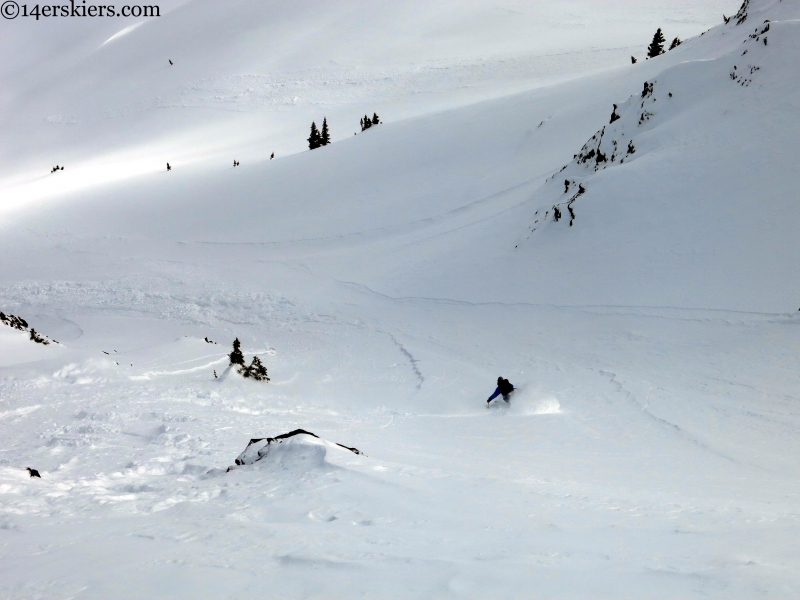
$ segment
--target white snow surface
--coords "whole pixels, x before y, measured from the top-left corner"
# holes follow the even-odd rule
[[[21,316],[55,343],[43,347],[0,322],[0,598],[249,598],[266,594],[291,598],[796,598],[800,596],[800,263],[799,259],[800,5],[797,0],[731,2],[447,2],[164,2],[159,20],[4,22],[1,68],[0,311]],[[263,459],[227,471],[250,441],[299,429],[315,432],[271,445]],[[269,383],[243,379],[226,357],[236,336],[248,361],[257,354],[269,370]],[[333,127],[333,145],[301,153],[309,122],[325,115]],[[669,37],[691,38],[663,56],[645,62],[643,48],[659,24]],[[517,386],[510,403],[485,404],[500,374]],[[360,115],[379,111],[384,123],[353,137]]]

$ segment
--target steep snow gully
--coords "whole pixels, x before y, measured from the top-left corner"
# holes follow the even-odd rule
[[[217,2],[164,3],[170,16],[156,23],[87,25],[84,38],[56,22],[39,23],[52,37],[0,68],[2,121],[12,143],[0,175],[0,598],[243,598],[270,593],[290,598],[800,598],[800,261],[798,255],[800,165],[800,3],[796,0],[708,1],[604,2],[400,2],[385,12],[363,2],[271,3],[275,24],[250,0],[223,14]],[[336,123],[378,110],[385,123],[310,152],[293,146],[288,133],[323,118]],[[644,61],[643,48],[657,25],[685,41],[665,54]],[[234,338],[247,362],[259,358],[270,380],[245,379],[229,363]],[[517,386],[510,405],[485,406],[498,375]],[[0,41],[4,49],[22,47],[34,29],[17,29]],[[539,41],[526,42],[521,28],[535,25]]]

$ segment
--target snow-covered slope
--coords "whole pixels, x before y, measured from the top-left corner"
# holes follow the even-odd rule
[[[792,67],[797,56],[796,22],[783,17],[794,5],[778,2],[774,8],[752,9],[747,21],[721,26],[644,65],[418,119],[384,125],[315,152],[235,168],[225,165],[183,166],[70,197],[27,210],[10,232],[8,257],[51,249],[40,263],[72,279],[88,264],[70,260],[70,252],[104,249],[105,275],[113,278],[118,257],[147,256],[158,259],[259,262],[255,269],[269,268],[270,261],[296,258],[308,267],[392,296],[413,296],[508,302],[660,306],[786,312],[800,301],[800,273],[793,249],[800,212],[792,191],[798,187],[796,99],[800,90]],[[764,28],[765,10],[779,11],[764,42],[748,36]],[[573,228],[567,206],[581,185],[587,191],[571,204],[576,216]],[[9,259],[1,268],[10,276],[22,263]],[[587,158],[597,145],[606,162]],[[567,217],[552,224],[555,204]],[[737,79],[736,70],[749,73],[747,85]],[[621,118],[609,124],[614,104]],[[52,176],[52,181],[70,176],[66,171]]]
[[[0,595],[13,598],[249,597],[267,591],[289,597],[717,598],[796,597],[800,588],[797,552],[800,481],[797,468],[800,344],[798,340],[797,193],[800,6],[792,0],[751,0],[733,18],[654,60],[474,104],[436,87],[454,108],[383,124],[318,150],[230,167],[230,160],[174,161],[173,171],[92,178],[69,168],[41,184],[6,180],[0,252],[0,310],[20,316],[59,344],[21,348],[23,333],[0,324]],[[400,5],[387,14],[384,32],[399,24],[386,46],[399,62],[445,55],[415,53],[403,11],[417,8],[430,29],[437,10],[458,12],[462,25],[442,46],[471,61],[468,31],[482,31],[498,52],[521,53],[528,46],[496,41],[491,32],[510,23],[488,19],[485,6]],[[185,53],[192,69],[220,68],[266,26],[247,3],[237,16],[221,15],[208,53]],[[82,156],[128,157],[137,144],[151,144],[158,130],[149,116],[95,146],[90,126]],[[264,459],[226,471],[251,441],[301,428],[364,454],[302,434],[270,450]],[[228,366],[233,337],[239,337],[246,360],[261,356],[272,381],[245,380]],[[102,47],[129,42],[143,53],[172,40],[148,37],[147,23]],[[510,406],[485,404],[498,374],[518,385]],[[166,134],[161,149],[204,126],[195,112]],[[196,35],[201,17],[174,31],[175,49]],[[297,22],[318,36],[333,8]],[[130,68],[136,93],[155,94]],[[33,87],[25,91],[44,104],[54,99]],[[218,14],[210,2],[196,14]]]
[[[149,19],[18,19],[5,24],[0,44],[4,59],[0,67],[0,126],[5,134],[0,149],[0,190],[19,199],[58,193],[45,176],[55,164],[68,166],[60,185],[88,186],[161,170],[167,161],[178,165],[261,161],[274,152],[280,157],[303,150],[311,121],[328,117],[334,141],[352,136],[362,115],[376,111],[388,122],[506,94],[587,71],[628,64],[630,54],[640,55],[657,25],[685,39],[716,23],[731,0],[707,0],[700,5],[686,0],[658,0],[640,6],[630,0],[552,2],[548,0],[496,0],[477,2],[404,0],[381,6],[363,0],[290,2],[237,0],[235,4],[213,0],[159,2],[162,17]]]

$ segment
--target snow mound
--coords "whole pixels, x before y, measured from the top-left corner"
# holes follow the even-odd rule
[[[322,468],[326,466],[327,447],[321,440],[305,435],[290,439],[272,444],[266,443],[255,452],[259,457],[251,462],[256,462],[273,469],[303,472]]]
[[[0,367],[12,366],[52,358],[61,354],[62,347],[51,344],[46,345],[32,341],[29,332],[0,325]]]

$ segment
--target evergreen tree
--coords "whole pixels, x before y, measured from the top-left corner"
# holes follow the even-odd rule
[[[244,366],[244,357],[241,351],[240,346],[241,346],[240,342],[237,337],[233,343],[233,351],[228,355],[230,360],[230,365],[239,365]]]
[[[320,146],[325,146],[330,144],[330,137],[326,118],[324,118],[321,132],[320,137]]]
[[[320,147],[321,143],[320,138],[320,134],[315,123],[316,122],[312,122],[310,136],[308,139],[309,145],[309,149],[312,150]]]
[[[638,62],[636,58],[633,56],[631,56],[631,60],[632,64],[636,64]]]
[[[375,113],[373,114],[372,123],[374,125],[376,125],[380,123],[379,117],[378,117],[377,113]]]
[[[676,37],[672,42],[669,48],[670,51],[680,45],[682,42],[679,37]]]
[[[258,381],[270,381],[266,368],[257,356],[254,356],[251,363],[248,367],[243,367],[238,371],[246,378],[252,378]]]
[[[661,28],[658,28],[648,49],[647,58],[654,58],[664,53],[664,47],[665,39],[663,34]]]
[[[364,115],[364,116],[361,120],[361,125],[362,131],[364,131],[372,126],[372,122],[370,118],[366,115]]]

